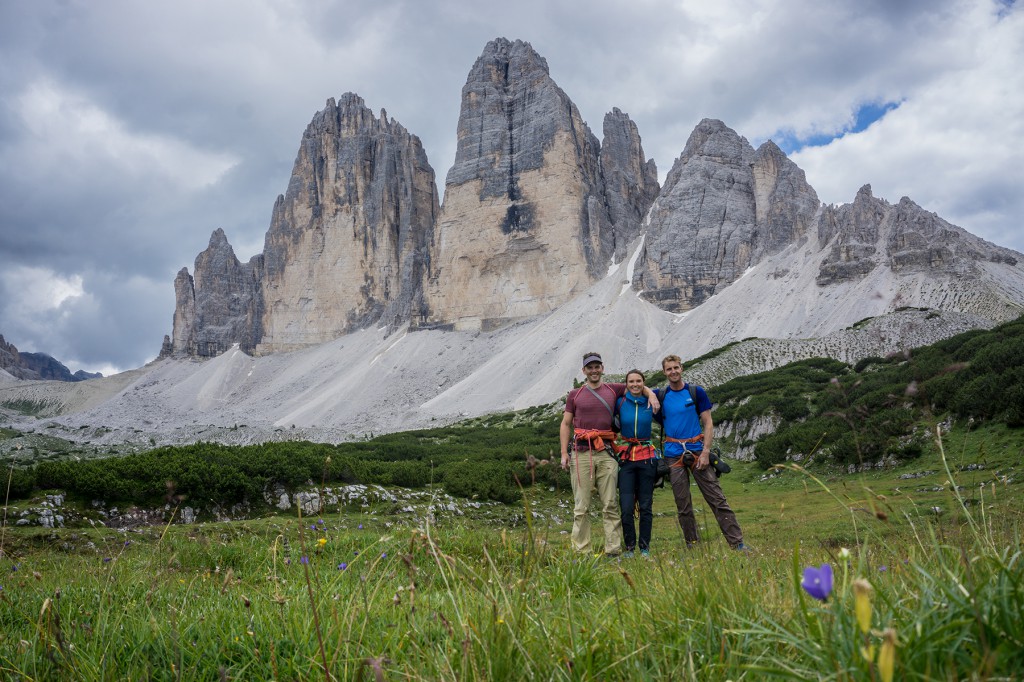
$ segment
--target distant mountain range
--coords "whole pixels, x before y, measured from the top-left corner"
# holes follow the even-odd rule
[[[259,355],[314,346],[369,327],[489,331],[551,313],[588,290],[644,236],[628,283],[646,300],[670,312],[690,312],[734,285],[756,266],[778,259],[752,303],[772,306],[769,328],[750,328],[751,308],[721,310],[701,324],[701,333],[723,342],[753,335],[789,337],[828,333],[854,323],[861,307],[844,299],[867,294],[885,302],[874,314],[908,305],[971,313],[997,322],[1024,312],[1024,256],[976,237],[903,198],[896,206],[873,196],[867,184],[846,206],[823,205],[799,168],[770,140],[757,149],[719,120],[700,121],[660,188],[653,160],[645,160],[638,127],[618,108],[606,115],[600,143],[569,98],[550,77],[546,61],[525,42],[497,39],[487,44],[463,86],[456,159],[446,178],[443,204],[438,202],[434,172],[418,139],[382,110],[379,119],[351,92],[316,114],[303,135],[287,192],[277,198],[263,252],[244,264],[237,260],[224,232],[217,230],[195,262],[194,276],[184,269],[177,275],[173,333],[165,339],[161,356],[214,356],[237,344],[244,352]],[[778,292],[800,304],[791,309]]]
[[[89,384],[87,390],[0,383],[0,399],[43,404],[57,429],[104,426],[102,438],[178,442],[198,439],[240,442],[301,437],[333,441],[555,401],[578,376],[583,351],[600,350],[611,372],[655,367],[668,352],[691,358],[731,342],[758,337],[733,347],[712,373],[700,367],[691,379],[711,385],[740,373],[764,370],[805,356],[824,355],[850,362],[924,345],[968,329],[988,327],[1024,314],[1024,254],[986,242],[904,198],[892,205],[863,186],[849,205],[823,205],[799,168],[770,140],[757,149],[719,120],[700,121],[660,187],[654,162],[645,158],[637,126],[618,108],[605,115],[600,142],[549,74],[547,64],[526,42],[497,39],[487,44],[463,87],[456,159],[446,177],[443,203],[438,200],[435,177],[419,139],[382,111],[377,117],[351,92],[317,112],[303,134],[287,191],[276,200],[263,252],[241,264],[222,230],[214,230],[207,249],[175,277],[176,309],[157,363]]]
[[[102,377],[102,373],[90,373],[80,370],[73,373],[64,365],[54,358],[44,353],[31,353],[19,352],[15,345],[8,343],[0,334],[0,369],[15,378],[29,380],[80,381]]]

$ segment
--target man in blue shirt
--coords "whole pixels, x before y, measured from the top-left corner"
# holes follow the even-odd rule
[[[674,354],[663,358],[662,366],[669,383],[662,400],[660,419],[663,427],[665,456],[671,464],[670,477],[679,521],[688,547],[699,541],[699,535],[694,515],[690,490],[690,476],[691,472],[705,500],[711,509],[730,547],[743,551],[750,549],[743,543],[742,533],[735,516],[728,504],[710,462],[710,455],[713,437],[712,405],[703,387],[695,386],[696,405],[687,385],[682,379],[682,360]]]

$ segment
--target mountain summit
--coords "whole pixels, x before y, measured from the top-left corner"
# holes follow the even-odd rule
[[[552,79],[546,62],[527,42],[498,39],[489,42],[470,70],[463,90],[455,162],[446,177],[443,205],[438,201],[434,173],[418,138],[381,111],[379,119],[351,92],[316,114],[303,134],[288,189],[275,203],[263,253],[242,265],[221,230],[214,231],[208,248],[196,258],[193,278],[184,268],[175,279],[176,303],[173,334],[166,338],[161,356],[216,356],[236,343],[244,353],[260,355],[315,346],[366,328],[489,331],[550,314],[587,293],[616,264],[633,255],[626,282],[643,299],[700,325],[700,348],[752,336],[794,337],[827,334],[870,316],[910,306],[960,312],[998,323],[1024,312],[1024,256],[980,239],[904,198],[894,206],[862,187],[850,205],[822,205],[800,169],[770,140],[756,149],[722,121],[706,119],[698,123],[660,188],[654,161],[645,159],[638,127],[618,108],[606,115],[600,143],[568,96]]]

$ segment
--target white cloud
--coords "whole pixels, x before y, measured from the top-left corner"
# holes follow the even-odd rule
[[[804,140],[847,132],[864,103],[901,103],[868,129],[793,155],[825,202],[850,201],[863,183],[891,202],[906,194],[922,206],[992,241],[1024,251],[1024,179],[1016,154],[1024,147],[1023,10],[994,0],[634,0],[522,0],[513,12],[496,0],[382,0],[378,2],[277,0],[107,0],[103,2],[36,0],[0,4],[0,274],[31,266],[42,272],[83,272],[78,296],[70,274],[68,293],[47,316],[16,318],[10,302],[0,305],[0,334],[31,328],[43,352],[125,367],[149,358],[171,326],[174,272],[193,261],[215,228],[224,228],[241,259],[261,251],[275,196],[285,191],[303,129],[327,98],[356,91],[376,114],[382,108],[421,139],[441,185],[454,159],[460,95],[468,71],[488,40],[499,37],[530,41],[599,138],[604,114],[616,106],[631,115],[663,178],[701,117],[719,118],[756,145],[770,137]],[[0,279],[6,292],[22,292],[7,277]],[[38,294],[49,302],[61,294]]]
[[[17,266],[0,273],[3,287],[13,298],[8,304],[22,314],[40,310],[47,311],[58,309],[67,301],[84,295],[82,276],[76,274],[69,277],[63,277],[46,268]]]
[[[74,172],[86,172],[89,167],[113,166],[126,175],[155,175],[182,188],[194,190],[213,184],[238,161],[233,156],[208,152],[197,148],[186,141],[159,134],[134,132],[86,97],[47,79],[32,83],[15,100],[16,111],[30,136],[23,143],[24,162],[60,176],[70,162]]]
[[[1019,231],[1019,216],[1024,215],[1024,170],[1018,160],[1024,137],[1024,13],[1016,12],[999,19],[992,8],[980,5],[957,21],[960,32],[935,48],[957,50],[963,61],[959,69],[936,71],[904,91],[904,102],[861,133],[847,135],[821,147],[805,148],[791,157],[802,167],[823,201],[831,204],[851,201],[860,185],[871,184],[874,194],[895,203],[904,195],[946,219],[999,244],[1024,250],[1024,239]]]

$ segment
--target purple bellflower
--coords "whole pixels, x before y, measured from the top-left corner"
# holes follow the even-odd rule
[[[833,576],[832,567],[827,563],[818,568],[811,566],[804,569],[803,574],[803,580],[801,584],[804,590],[812,597],[821,601],[826,601],[833,589]]]

